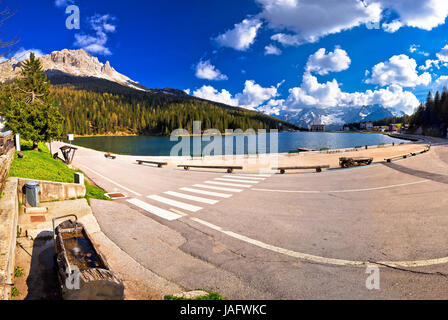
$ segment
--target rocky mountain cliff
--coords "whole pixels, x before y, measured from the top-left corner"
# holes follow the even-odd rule
[[[60,51],[55,51],[50,54],[39,57],[43,68],[50,81],[56,77],[60,78],[62,76],[88,78],[95,78],[109,81],[138,90],[147,91],[147,88],[118,72],[110,65],[109,61],[103,64],[96,57],[92,56],[86,51],[82,49],[78,50],[72,50],[64,49]],[[0,65],[0,82],[10,81],[19,76],[22,62],[12,58]]]

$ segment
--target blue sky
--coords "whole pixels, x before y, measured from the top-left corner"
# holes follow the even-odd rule
[[[144,1],[140,0],[116,1],[62,0],[4,0],[2,5],[17,8],[18,12],[8,25],[8,35],[18,35],[22,51],[32,50],[40,54],[47,54],[57,50],[84,48],[103,62],[109,61],[116,70],[151,88],[171,87],[186,90],[193,95],[277,115],[282,111],[292,111],[310,107],[325,107],[376,104],[381,104],[393,110],[410,113],[425,98],[428,91],[448,84],[448,49],[446,17],[448,13],[448,0],[199,0]],[[66,28],[66,7],[72,4],[79,6],[81,22],[79,30]]]

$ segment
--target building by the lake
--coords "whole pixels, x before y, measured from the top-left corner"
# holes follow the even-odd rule
[[[310,131],[313,132],[325,132],[325,125],[321,124],[314,124],[312,125],[311,126]]]
[[[372,130],[373,128],[373,122],[371,121],[364,121],[360,123],[360,129],[363,130]]]

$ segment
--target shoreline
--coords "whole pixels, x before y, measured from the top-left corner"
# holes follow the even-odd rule
[[[281,153],[257,155],[231,155],[227,156],[223,155],[197,157],[185,156],[141,156],[116,154],[116,160],[107,160],[104,156],[105,152],[79,146],[78,153],[87,155],[100,161],[114,161],[118,163],[122,163],[135,164],[137,160],[168,162],[165,168],[177,170],[180,165],[223,166],[229,165],[236,166],[242,166],[244,169],[240,172],[250,173],[259,172],[273,173],[276,172],[273,168],[284,167],[307,166],[328,165],[330,169],[340,168],[339,157],[369,157],[373,158],[373,163],[383,163],[385,158],[393,157],[404,154],[419,153],[426,147],[428,141],[422,139],[417,142],[414,142],[371,146],[365,149],[365,147],[357,148],[330,149],[326,150],[295,153]],[[56,148],[64,144],[60,142],[54,142]],[[308,172],[310,171],[300,169],[293,172]],[[213,169],[203,169],[202,171],[213,171]]]
[[[357,152],[361,150],[365,150],[366,145],[342,148],[323,148],[319,150],[315,150],[303,152],[292,152],[296,150],[291,150],[287,152],[268,153],[258,154],[260,153],[252,154],[233,154],[229,155],[221,154],[223,155],[195,156],[191,155],[187,156],[153,155],[140,155],[130,154],[112,153],[111,151],[96,149],[79,145],[72,142],[72,145],[78,147],[98,152],[106,153],[110,153],[114,155],[126,157],[144,157],[154,159],[196,159],[219,158],[231,157],[236,158],[246,158],[264,156],[283,156],[320,154],[329,154],[351,152]],[[412,144],[424,142],[427,137],[423,136],[409,135],[402,135],[398,134],[392,138],[408,141],[406,142],[388,144],[368,145],[368,150],[371,150],[396,146]],[[56,140],[52,143],[67,143],[66,141]],[[376,133],[389,136],[389,134],[381,133]]]

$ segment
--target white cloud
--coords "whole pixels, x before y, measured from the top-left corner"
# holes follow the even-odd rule
[[[377,84],[384,86],[394,84],[404,87],[414,87],[420,85],[428,85],[431,81],[431,76],[428,72],[418,75],[416,68],[417,66],[416,61],[406,55],[403,54],[392,56],[388,61],[379,63],[373,67],[371,77],[365,81],[366,83]]]
[[[244,19],[240,24],[235,24],[233,29],[229,30],[215,38],[215,41],[220,45],[224,47],[230,47],[236,50],[242,51],[246,51],[254,42],[257,35],[258,29],[262,26],[262,22],[258,19]]]
[[[265,88],[256,83],[252,80],[245,81],[245,86],[242,92],[237,94],[234,96],[228,91],[224,89],[220,91],[211,86],[205,85],[193,92],[193,96],[201,98],[234,106],[240,106],[248,109],[252,109],[262,104],[268,100],[278,96],[278,88],[283,82],[280,83],[275,86]]]
[[[294,109],[298,107],[308,106],[329,107],[337,106],[341,99],[341,91],[338,82],[334,79],[325,83],[319,83],[316,77],[307,72],[305,72],[303,76],[302,83],[300,87],[291,88],[289,91],[290,94],[287,100],[288,107]]]
[[[190,89],[185,89],[184,92],[188,95],[190,95],[191,91]]]
[[[81,34],[75,34],[75,41],[74,45],[82,48],[90,52],[95,54],[108,55],[112,54],[110,50],[106,45],[108,40],[108,33],[115,32],[116,26],[112,23],[116,18],[112,16],[107,14],[103,15],[96,14],[88,19],[91,29],[95,30],[95,35]]]
[[[403,25],[399,20],[395,20],[389,23],[384,23],[383,22],[382,27],[386,32],[390,33],[393,33],[399,30]]]
[[[220,72],[215,66],[211,64],[209,60],[205,61],[201,61],[197,64],[196,69],[196,77],[201,79],[214,80],[226,80],[229,78],[228,77]]]
[[[419,101],[412,92],[404,91],[402,87],[395,84],[385,88],[373,91],[369,90],[362,92],[347,93],[342,91],[338,82],[334,79],[325,83],[319,83],[316,77],[308,73],[304,73],[301,87],[290,88],[289,92],[289,96],[283,106],[288,110],[296,110],[308,107],[319,107],[323,108],[327,107],[346,106],[358,106],[379,104],[392,109],[409,113],[413,112],[414,108],[419,105]]]
[[[74,3],[74,0],[55,0],[55,6],[60,7],[64,7],[70,5]]]
[[[440,65],[440,60],[435,60],[427,59],[424,65],[419,66],[419,70],[428,70],[433,68],[434,67],[438,69],[440,68],[439,63]]]
[[[280,33],[272,35],[270,39],[276,41],[280,43],[284,46],[297,46],[301,44],[300,38],[296,35],[287,34],[281,33]]]
[[[269,46],[265,46],[265,55],[281,55],[282,51],[277,47],[274,45],[267,45]]]
[[[435,82],[435,87],[437,88],[441,88],[448,86],[448,76],[440,76]]]
[[[237,94],[235,97],[238,101],[238,105],[247,108],[253,108],[258,106],[268,100],[274,97],[278,96],[278,88],[282,83],[278,83],[276,87],[272,86],[267,88],[262,87],[258,84],[257,84],[252,80],[247,80],[245,83],[245,87],[242,93]]]
[[[283,105],[286,101],[284,99],[280,99],[276,100],[277,99],[270,99],[266,104],[259,107],[256,110],[263,113],[274,116],[279,116],[281,111],[284,109]]]
[[[267,21],[269,27],[275,30],[280,30],[285,29],[295,33],[296,38],[294,40],[295,45],[308,42],[315,42],[322,37],[330,34],[334,34],[367,23],[380,20],[381,12],[381,8],[379,4],[365,1],[349,0],[299,0],[255,0],[264,8],[259,16]]]
[[[448,62],[448,45],[445,45],[441,50],[440,52],[436,54],[436,55],[440,61],[444,62]]]
[[[411,53],[415,53],[420,54],[425,56],[429,56],[429,53],[425,52],[421,50],[420,49],[420,45],[412,44],[409,49],[410,54]]]
[[[257,17],[267,22],[267,26],[277,32],[283,30],[291,33],[276,33],[272,39],[286,45],[298,45],[315,42],[328,35],[337,33],[363,25],[382,24],[382,28],[387,32],[395,32],[403,27],[413,27],[425,30],[430,30],[445,23],[445,19],[448,15],[448,1],[444,0],[318,0],[256,0],[263,10]],[[389,19],[392,15],[395,19]]]
[[[33,54],[37,57],[40,57],[44,55],[44,54],[41,50],[37,49],[25,49],[22,47],[13,55],[15,56],[11,57],[18,61],[21,61],[29,59],[30,55],[30,53],[35,53]]]
[[[390,9],[394,11],[398,14],[399,18],[391,23],[399,24],[400,23],[405,26],[413,27],[429,31],[436,27],[445,23],[445,20],[448,15],[448,1],[444,0],[425,0],[427,1],[419,0],[371,0],[378,3],[379,3],[383,9]]]
[[[237,106],[239,104],[238,103],[237,99],[233,98],[229,91],[223,89],[220,91],[211,86],[210,86],[205,85],[200,88],[194,91],[193,92],[193,96],[204,99],[233,106]]]
[[[326,48],[320,48],[317,52],[310,56],[306,65],[305,69],[309,72],[315,72],[321,75],[325,75],[331,72],[339,72],[348,69],[351,63],[351,60],[348,55],[346,51],[339,48],[337,48],[332,52],[326,53]]]

